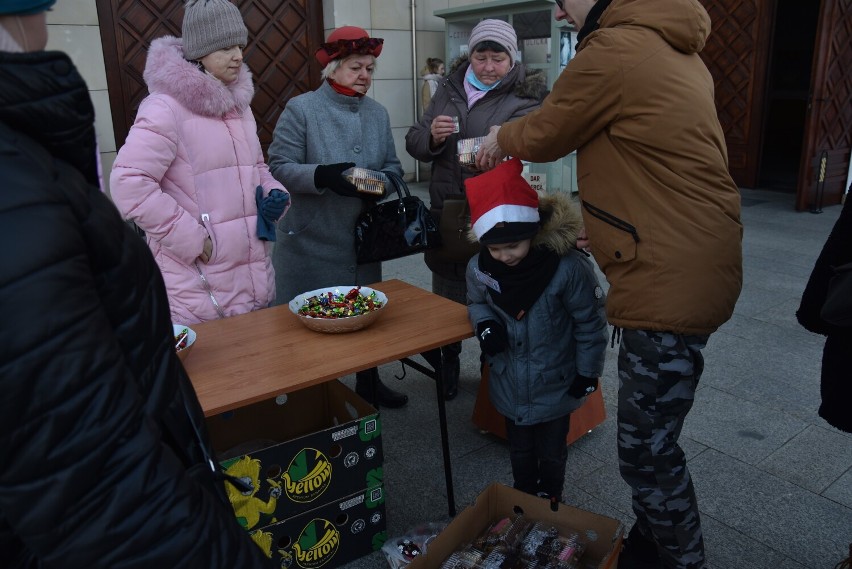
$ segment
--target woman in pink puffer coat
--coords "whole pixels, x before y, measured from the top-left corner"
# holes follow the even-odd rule
[[[271,175],[263,157],[250,104],[254,91],[250,72],[241,59],[248,32],[236,7],[226,0],[187,3],[183,26],[183,39],[165,36],[151,42],[144,75],[150,93],[140,106],[134,124],[123,147],[119,150],[110,178],[111,196],[124,217],[136,223],[144,232],[166,282],[173,322],[191,324],[269,307],[275,296],[274,274],[270,259],[271,244],[264,236],[274,240],[274,230],[258,233],[258,204],[266,213],[268,228],[289,208],[289,195]],[[209,26],[211,11],[220,26]]]

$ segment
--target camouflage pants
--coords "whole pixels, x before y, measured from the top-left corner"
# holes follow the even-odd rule
[[[693,403],[695,391],[703,369],[703,358],[700,351],[706,344],[709,336],[687,336],[664,332],[624,329],[622,333],[618,362],[619,386],[617,419],[619,464],[622,477],[632,488],[632,502],[638,525],[643,534],[655,541],[664,567],[683,569],[703,568],[705,560],[703,539],[695,494],[683,451],[677,443],[686,416]]]

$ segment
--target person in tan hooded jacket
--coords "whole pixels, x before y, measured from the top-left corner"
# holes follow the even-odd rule
[[[677,440],[703,368],[701,352],[711,333],[730,318],[742,286],[740,195],[729,173],[725,140],[715,109],[713,79],[699,56],[711,28],[708,13],[697,0],[559,0],[554,15],[580,28],[576,53],[538,110],[491,130],[477,157],[480,168],[490,168],[506,155],[539,162],[553,160],[577,150],[577,176],[585,226],[593,255],[610,283],[606,307],[608,321],[620,330],[618,441],[621,475],[632,488],[635,523],[618,567],[704,567],[704,547],[697,506],[685,460]]]

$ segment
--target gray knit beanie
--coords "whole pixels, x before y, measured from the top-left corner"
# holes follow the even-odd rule
[[[182,27],[182,33],[184,57],[188,60],[196,60],[216,51],[237,45],[246,46],[248,33],[239,9],[228,0],[188,0],[185,5],[185,10]]]
[[[488,19],[480,21],[471,32],[468,43],[470,53],[474,52],[477,46],[484,41],[491,41],[497,43],[505,48],[513,63],[517,61],[517,36],[515,31],[511,25],[505,21],[494,19]]]

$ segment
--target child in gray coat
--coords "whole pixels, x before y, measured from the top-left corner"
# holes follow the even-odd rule
[[[566,437],[569,429],[570,414],[582,404],[586,396],[596,390],[603,367],[607,336],[603,292],[588,258],[574,246],[583,223],[575,205],[564,194],[538,195],[521,175],[522,163],[514,158],[485,173],[466,181],[467,198],[470,204],[472,232],[484,247],[468,263],[466,275],[470,318],[490,372],[490,401],[505,418],[515,489],[544,496],[554,501],[562,501],[567,455]]]

